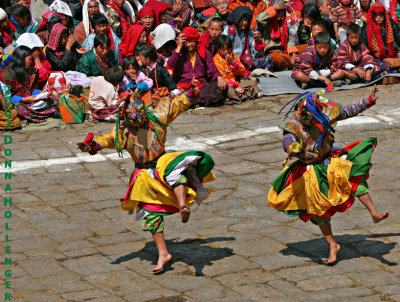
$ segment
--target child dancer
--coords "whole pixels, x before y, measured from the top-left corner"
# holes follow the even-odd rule
[[[300,95],[285,105],[282,109],[292,102],[296,102],[284,116],[288,117],[293,107],[295,111],[292,117],[279,126],[283,131],[283,147],[289,158],[295,156],[298,160],[286,167],[274,181],[268,195],[268,205],[292,217],[297,216],[306,223],[309,219],[313,223],[318,225],[330,247],[330,251],[327,265],[335,264],[337,254],[340,249],[340,245],[336,243],[332,234],[330,221],[332,216],[337,212],[343,212],[349,209],[354,202],[354,196],[358,198],[370,212],[373,222],[377,223],[388,217],[388,212],[378,213],[369,195],[367,181],[371,165],[370,159],[377,143],[376,137],[353,143],[343,148],[334,148],[334,128],[338,120],[342,120],[355,116],[375,104],[378,97],[374,95],[377,90],[375,85],[373,90],[368,99],[346,106],[342,106],[319,96],[332,88],[325,89],[314,95],[309,92]]]
[[[257,82],[249,78],[244,78],[245,67],[241,62],[239,56],[233,53],[233,44],[231,39],[225,35],[220,35],[217,40],[217,45],[218,51],[213,60],[219,72],[227,83],[229,88],[228,89],[227,99],[225,102],[226,105],[231,105],[234,103],[240,103],[249,99],[254,99],[259,96],[261,90]]]
[[[141,230],[151,232],[159,253],[157,264],[153,269],[153,273],[159,273],[163,271],[163,267],[172,258],[167,249],[163,233],[164,225],[164,216],[179,212],[183,223],[188,221],[190,213],[190,207],[195,200],[199,205],[208,195],[208,191],[201,183],[214,180],[215,176],[211,173],[214,163],[211,157],[206,153],[198,151],[165,153],[165,145],[168,125],[183,111],[191,105],[191,99],[199,98],[199,91],[197,86],[192,86],[186,93],[172,99],[165,97],[151,111],[135,94],[128,95],[120,113],[121,120],[117,120],[115,128],[109,133],[93,139],[94,134],[90,133],[83,143],[78,143],[78,147],[84,152],[88,152],[92,155],[105,148],[116,148],[119,153],[126,148],[135,163],[135,169],[130,177],[128,190],[121,200],[121,208],[135,214],[136,221],[142,219]]]

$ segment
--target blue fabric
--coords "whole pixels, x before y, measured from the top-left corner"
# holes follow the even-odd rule
[[[15,96],[11,96],[13,97],[11,98],[13,103],[20,103],[22,101],[23,97],[17,95],[13,95]]]
[[[142,91],[148,91],[149,89],[148,85],[146,85],[148,84],[143,82],[138,84],[137,83],[137,88]]]
[[[35,89],[32,93],[31,95],[37,95],[41,93],[41,90],[37,89]]]

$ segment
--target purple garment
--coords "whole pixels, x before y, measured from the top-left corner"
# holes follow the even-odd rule
[[[142,82],[147,84],[150,90],[153,86],[153,80],[145,75],[144,73],[138,70],[136,74],[136,84],[142,83]],[[127,84],[128,85],[130,83],[130,79],[125,75],[123,80],[119,85],[119,89],[121,89],[125,90]]]
[[[171,56],[168,61],[169,67],[173,68],[174,72],[177,76],[176,80],[178,84],[191,82],[194,74],[195,79],[200,81],[203,83],[210,81],[214,81],[221,76],[217,69],[215,65],[212,57],[208,49],[205,48],[206,60],[202,59],[198,54],[195,61],[194,69],[193,67],[188,52],[184,50],[179,54],[173,51]]]

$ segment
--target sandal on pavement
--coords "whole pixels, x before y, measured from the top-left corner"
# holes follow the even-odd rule
[[[182,223],[186,223],[189,219],[190,215],[190,208],[187,206],[182,206],[180,209],[181,219]]]

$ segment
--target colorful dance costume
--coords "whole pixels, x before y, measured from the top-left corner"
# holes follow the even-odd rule
[[[343,148],[333,147],[335,127],[338,121],[352,117],[362,112],[374,104],[370,98],[351,105],[342,106],[320,96],[333,88],[326,88],[314,95],[309,92],[304,93],[294,99],[294,104],[286,115],[287,118],[293,107],[296,111],[292,117],[279,126],[284,131],[283,146],[285,151],[293,153],[298,159],[290,165],[285,167],[278,177],[273,181],[268,196],[268,205],[292,217],[297,216],[306,223],[310,219],[315,224],[321,225],[329,222],[331,217],[337,212],[344,212],[350,208],[354,202],[354,197],[368,192],[367,180],[371,166],[370,160],[377,141],[375,137],[353,143]]]
[[[105,148],[115,148],[122,155],[122,149],[126,149],[135,163],[135,168],[129,180],[129,186],[125,196],[121,200],[121,208],[135,215],[136,220],[142,219],[142,230],[157,233],[163,231],[164,224],[163,216],[179,212],[180,208],[172,188],[183,183],[187,186],[186,204],[190,207],[195,200],[199,205],[208,195],[208,190],[202,184],[215,179],[211,171],[214,165],[212,158],[206,153],[198,151],[165,153],[165,146],[168,124],[172,122],[177,116],[191,105],[188,92],[172,99],[164,96],[157,105],[151,109],[145,106],[143,102],[133,95],[125,102],[122,111],[118,116],[124,117],[122,121],[117,120],[116,127],[109,133],[98,137],[93,140],[93,134],[89,134],[84,142],[93,147],[94,151],[89,154],[96,154],[98,150]]]

